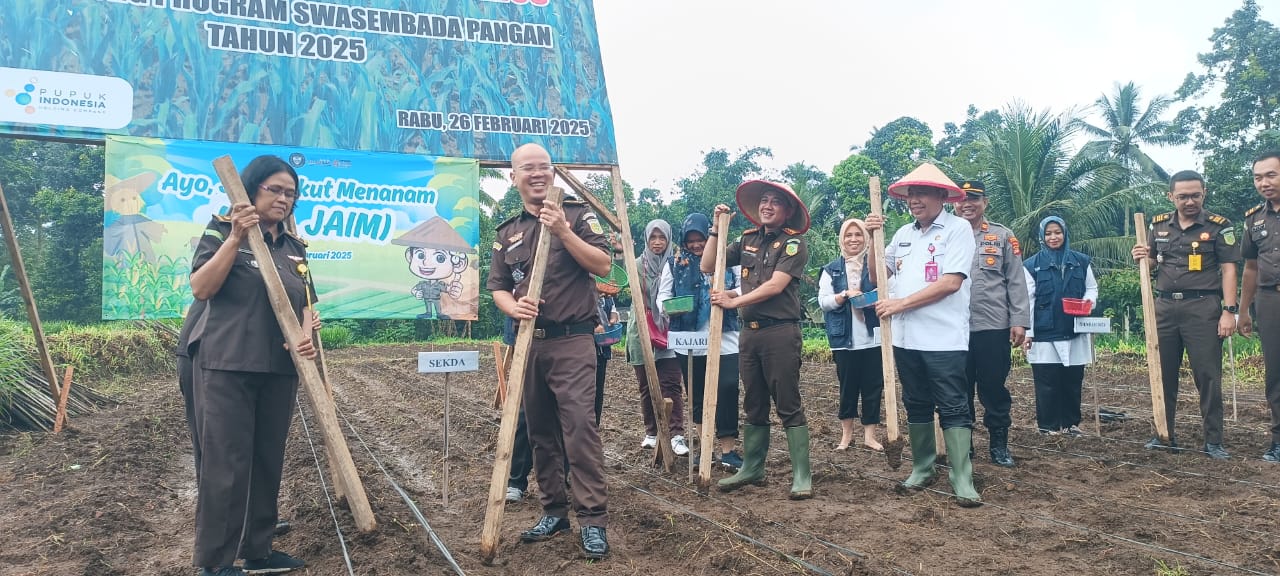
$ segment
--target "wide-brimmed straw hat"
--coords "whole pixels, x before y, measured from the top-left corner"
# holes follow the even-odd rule
[[[944,190],[947,194],[945,202],[958,202],[966,199],[966,193],[939,169],[931,163],[924,163],[910,172],[897,182],[889,186],[888,191],[889,195],[895,198],[906,199],[910,187],[914,186],[929,187]]]
[[[752,223],[758,226],[762,225],[758,213],[760,200],[764,193],[771,190],[780,192],[792,202],[794,210],[790,217],[782,225],[798,234],[802,234],[810,228],[810,217],[807,208],[796,193],[788,185],[761,180],[751,180],[743,183],[736,189],[736,200],[739,208],[745,217]]]

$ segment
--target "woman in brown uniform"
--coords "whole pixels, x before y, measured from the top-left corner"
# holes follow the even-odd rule
[[[193,328],[189,343],[194,368],[195,424],[201,454],[197,501],[194,563],[206,576],[235,576],[247,573],[281,573],[304,566],[303,562],[271,549],[285,446],[297,389],[297,374],[284,337],[272,311],[260,267],[276,266],[298,322],[312,319],[302,265],[306,262],[305,242],[285,230],[283,223],[292,213],[298,194],[298,175],[285,161],[273,156],[260,156],[248,164],[241,175],[250,202],[232,205],[230,216],[214,216],[203,233],[194,257],[191,285],[195,298],[206,302],[207,309]],[[258,262],[249,247],[246,233],[254,226],[261,227],[273,261]],[[316,355],[309,338],[302,340],[297,352],[308,360]],[[238,557],[245,560],[242,570],[232,566]]]

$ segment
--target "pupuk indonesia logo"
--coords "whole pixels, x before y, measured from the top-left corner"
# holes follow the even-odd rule
[[[33,77],[26,83],[22,86],[20,90],[11,88],[5,90],[5,98],[12,98],[17,105],[22,106],[26,114],[34,114],[37,109],[33,105],[33,96],[31,95],[35,92],[37,79]]]

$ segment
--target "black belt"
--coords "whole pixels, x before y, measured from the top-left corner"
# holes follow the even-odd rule
[[[1220,290],[1184,290],[1177,292],[1171,292],[1155,291],[1156,296],[1160,298],[1174,300],[1184,300],[1195,299],[1212,296],[1218,296],[1221,294]]]
[[[745,322],[745,326],[749,329],[753,330],[757,330],[778,325],[791,324],[797,324],[799,320],[785,320],[763,319],[761,320]]]
[[[550,323],[542,324],[536,324],[533,333],[533,339],[552,339],[578,335],[592,334],[596,326],[596,321],[586,321],[584,322],[569,324],[554,324]]]

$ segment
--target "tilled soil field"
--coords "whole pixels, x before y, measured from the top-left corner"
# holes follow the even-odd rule
[[[450,387],[449,507],[443,507],[445,378],[415,373],[418,345],[373,347],[336,351],[327,355],[341,420],[380,527],[372,534],[358,534],[348,512],[338,507],[335,523],[312,449],[324,456],[309,408],[294,416],[280,511],[294,526],[275,546],[308,561],[307,575],[404,575],[453,573],[390,481],[404,488],[466,574],[1020,574],[1156,574],[1259,574],[1280,573],[1280,466],[1259,460],[1266,447],[1268,416],[1257,382],[1240,390],[1238,422],[1226,423],[1228,462],[1211,461],[1198,452],[1149,452],[1141,446],[1151,433],[1145,362],[1139,357],[1106,356],[1086,371],[1084,438],[1037,435],[1029,368],[1016,368],[1010,379],[1015,401],[1011,446],[1019,464],[1014,470],[995,467],[986,455],[986,431],[977,426],[975,477],[986,506],[962,510],[948,498],[944,468],[932,491],[900,497],[891,489],[910,469],[890,470],[883,455],[861,448],[836,453],[839,430],[834,367],[826,362],[805,364],[802,387],[813,436],[814,500],[789,502],[789,462],[781,429],[774,429],[767,486],[701,496],[692,486],[685,458],[666,473],[650,465],[651,454],[639,448],[642,431],[634,374],[622,361],[611,361],[602,428],[610,486],[610,559],[592,563],[578,557],[576,531],[544,544],[520,545],[517,538],[541,513],[535,495],[506,508],[499,566],[483,566],[478,551],[499,416],[490,406],[496,380],[488,342],[458,348],[481,349],[481,372],[453,375]],[[190,575],[194,486],[190,448],[175,378],[159,374],[116,406],[77,420],[60,436],[5,432],[0,442],[0,575]],[[1185,377],[1176,432],[1183,447],[1202,444],[1195,390]],[[1095,391],[1100,405],[1129,415],[1125,421],[1103,423],[1097,437],[1092,417]]]

